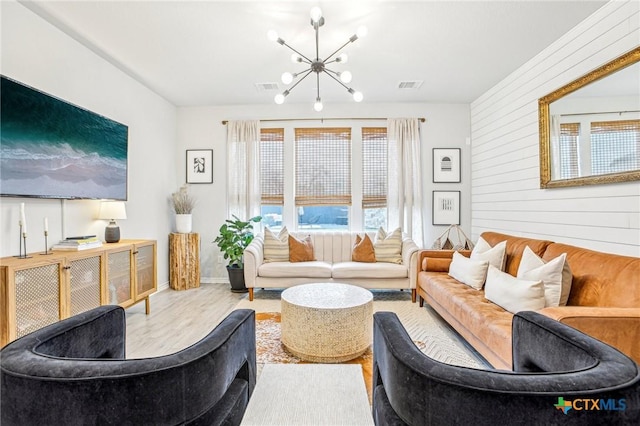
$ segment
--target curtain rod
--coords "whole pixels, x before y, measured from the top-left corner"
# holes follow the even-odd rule
[[[619,115],[627,113],[636,113],[640,112],[640,110],[630,110],[626,111],[609,111],[595,112],[579,113],[559,114],[560,116],[565,117],[573,116],[594,115],[613,114],[617,114]]]
[[[352,117],[348,118],[341,118],[335,117],[337,118],[301,118],[293,119],[295,118],[285,119],[262,119],[258,121],[263,122],[277,122],[300,121],[318,121],[325,122],[323,121],[344,120],[375,120],[379,121],[383,120],[387,120],[387,118],[356,118]],[[424,123],[426,119],[421,117],[417,119]],[[221,124],[226,125],[229,120],[223,120]]]

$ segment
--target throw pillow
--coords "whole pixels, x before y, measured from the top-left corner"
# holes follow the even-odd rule
[[[536,311],[545,307],[545,301],[544,286],[542,280],[521,280],[492,266],[489,266],[485,287],[485,297],[489,300],[514,314],[520,311],[529,310]]]
[[[316,260],[314,256],[312,240],[310,235],[306,236],[303,240],[300,240],[290,235],[289,235],[288,239],[289,253],[289,262],[301,262],[314,261]]]
[[[402,248],[402,233],[399,227],[389,234],[381,227],[377,232],[374,245],[375,257],[377,262],[384,262],[402,264],[402,258],[401,254]]]
[[[264,239],[264,263],[273,262],[285,262],[289,261],[288,231],[286,227],[283,227],[279,234],[275,235],[269,228],[265,228]]]
[[[569,295],[572,283],[572,272],[566,259],[567,255],[564,253],[557,257],[547,262],[538,256],[527,246],[524,250],[522,258],[518,268],[517,277],[528,280],[542,280],[544,285],[545,299],[545,307],[566,305]]]
[[[365,234],[363,239],[357,234],[355,242],[352,252],[352,261],[357,262],[361,262],[372,263],[376,262],[376,258],[373,243],[367,234]]]
[[[485,260],[472,260],[464,256],[457,252],[454,252],[452,260],[449,269],[448,275],[465,284],[477,290],[481,290],[485,282],[489,262]]]
[[[505,267],[506,263],[506,241],[501,242],[492,247],[481,236],[471,253],[470,258],[474,260],[487,260],[493,266],[502,271]]]

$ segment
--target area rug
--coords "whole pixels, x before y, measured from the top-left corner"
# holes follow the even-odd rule
[[[260,312],[256,314],[256,342],[257,362],[259,365],[270,364],[310,364],[287,352],[281,342],[280,322],[281,318],[279,312]],[[373,354],[370,347],[366,352],[354,359],[343,363],[344,364],[357,364],[361,366],[366,389],[371,403],[372,386]],[[422,352],[426,347],[426,343],[419,341],[413,341]]]
[[[391,291],[373,291],[374,299],[374,312],[383,311],[395,312],[417,347],[430,357],[444,363],[482,369],[490,368],[485,361],[457,335],[440,316],[428,306],[421,308],[418,303],[411,303],[409,292]],[[280,291],[270,290],[266,291],[256,291],[255,301],[241,300],[235,308],[252,309],[256,311],[257,363],[261,366],[265,364],[302,364],[307,363],[286,352],[280,341]],[[361,364],[368,394],[371,395],[372,366],[373,355],[370,349],[362,355],[346,364]]]

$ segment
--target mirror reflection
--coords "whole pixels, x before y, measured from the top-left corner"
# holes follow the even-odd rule
[[[568,186],[635,180],[640,179],[640,77],[639,48],[548,95],[540,100],[541,150],[541,187]]]

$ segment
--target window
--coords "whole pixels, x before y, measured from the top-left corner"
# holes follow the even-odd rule
[[[387,225],[387,131],[382,122],[376,127],[362,127],[355,122],[352,128],[348,124],[344,126],[308,128],[296,127],[296,123],[284,125],[280,128],[261,128],[260,158],[261,176],[261,213],[264,225],[277,229],[285,225],[292,229],[347,229],[371,231]]]
[[[362,127],[362,178],[363,180],[362,193],[363,224],[366,231],[376,230],[381,227],[386,227],[387,211],[387,131],[386,127]]]
[[[295,128],[295,202],[298,212],[298,228],[328,228],[333,229],[349,227],[349,207],[352,203],[351,186],[351,128]]]
[[[592,174],[596,175],[621,172],[640,169],[640,120],[621,120],[619,121],[603,121],[591,123],[591,162]]]
[[[263,218],[263,223],[271,228],[277,229],[282,227],[282,210],[284,202],[284,128],[261,129],[260,157],[261,177],[261,215]]]
[[[575,178],[579,176],[578,149],[579,143],[580,123],[564,123],[560,125],[560,138],[559,151],[561,167],[560,166],[561,174],[560,179],[564,179]]]

